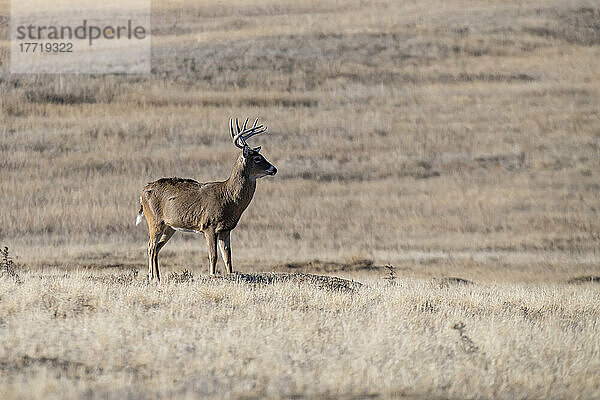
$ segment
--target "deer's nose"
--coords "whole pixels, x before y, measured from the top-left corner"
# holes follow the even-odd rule
[[[277,172],[277,171],[276,167],[272,166],[266,171],[271,175],[275,175]]]

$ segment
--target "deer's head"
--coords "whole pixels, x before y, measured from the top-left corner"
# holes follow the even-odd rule
[[[266,131],[267,127],[263,125],[258,125],[258,117],[251,127],[247,127],[248,121],[248,117],[241,128],[237,119],[230,119],[230,130],[234,145],[242,150],[242,153],[238,159],[239,166],[244,174],[252,179],[257,179],[269,175],[274,175],[278,172],[276,168],[260,154],[260,146],[252,148],[245,142],[251,137]]]

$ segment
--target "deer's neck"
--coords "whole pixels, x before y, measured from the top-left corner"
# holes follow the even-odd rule
[[[242,171],[238,164],[236,164],[233,169],[231,175],[225,183],[225,188],[227,196],[231,202],[241,205],[247,205],[252,198],[256,187],[256,180],[249,177]]]

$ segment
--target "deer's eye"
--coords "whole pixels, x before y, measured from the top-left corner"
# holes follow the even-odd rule
[[[256,155],[253,159],[255,163],[259,163],[261,161],[261,157],[257,156]]]

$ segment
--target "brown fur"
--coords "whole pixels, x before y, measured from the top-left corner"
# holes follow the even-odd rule
[[[172,178],[163,178],[147,184],[141,192],[141,202],[140,215],[142,211],[148,224],[150,240],[148,244],[149,272],[150,279],[160,279],[158,264],[158,253],[177,230],[196,232],[203,232],[209,249],[210,273],[215,274],[217,245],[218,241],[227,272],[232,272],[229,239],[230,231],[236,227],[244,211],[250,203],[255,191],[257,178],[276,173],[276,169],[257,151],[246,147],[235,163],[230,177],[225,181],[220,182],[200,183],[192,179]]]

